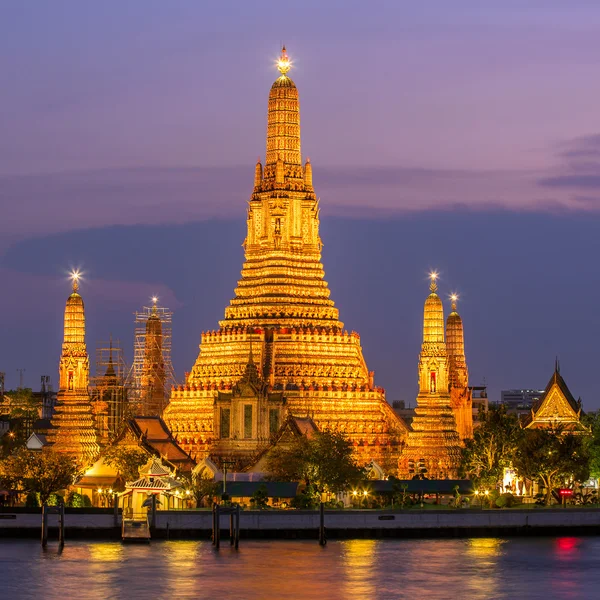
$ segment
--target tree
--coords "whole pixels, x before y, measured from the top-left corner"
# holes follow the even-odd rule
[[[33,425],[40,415],[40,402],[36,400],[30,388],[22,388],[15,391],[8,391],[5,395],[10,398],[10,410],[9,414],[10,430],[7,434],[2,437],[2,446],[1,453],[4,457],[8,456],[17,449],[26,446],[27,440],[33,431]]]
[[[571,480],[578,482],[585,481],[589,476],[589,456],[583,436],[565,433],[561,427],[553,430],[539,429],[525,430],[518,446],[514,462],[514,466],[520,476],[540,481],[546,489],[545,503],[550,505],[554,488]]]
[[[498,482],[502,480],[505,467],[509,467],[515,456],[519,440],[524,435],[516,416],[507,414],[505,406],[499,406],[490,406],[489,410],[480,412],[480,426],[475,429],[473,438],[466,441],[462,451],[460,472],[461,476],[470,478],[484,486],[494,489]]]
[[[267,507],[268,503],[268,493],[267,488],[265,484],[261,484],[256,491],[255,491],[250,499],[250,502],[254,508],[259,509],[263,509]]]
[[[582,416],[582,423],[591,429],[591,434],[585,438],[585,442],[588,453],[590,457],[590,476],[594,478],[600,478],[600,411],[593,413],[588,413]]]
[[[205,498],[212,498],[215,496],[219,495],[222,484],[212,479],[210,479],[191,475],[193,476],[184,476],[182,479],[186,493],[189,491],[196,504],[196,508],[201,507]]]
[[[117,470],[119,478],[125,482],[130,481],[134,481],[139,478],[139,469],[148,462],[149,454],[140,448],[123,446],[124,445],[113,445],[106,448],[102,455],[105,463]]]
[[[78,473],[78,467],[76,461],[70,456],[52,451],[34,452],[24,449],[20,449],[0,463],[0,478],[5,486],[13,490],[28,493],[39,494],[40,504],[46,503],[51,495],[72,485]]]
[[[353,455],[353,447],[350,441],[340,432],[326,430],[321,432],[315,432],[310,438],[303,436],[296,438],[288,445],[273,448],[268,454],[266,460],[269,479],[283,481],[303,481],[307,487],[314,486],[319,493],[341,491],[365,478],[365,471],[355,463]]]

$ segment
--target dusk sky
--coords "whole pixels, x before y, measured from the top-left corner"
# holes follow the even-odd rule
[[[6,372],[7,387],[17,387],[17,368],[25,368],[25,383],[38,389],[40,375],[48,374],[57,383],[64,303],[70,289],[65,273],[79,266],[87,276],[80,289],[86,303],[89,353],[93,364],[96,343],[112,334],[121,340],[128,361],[132,361],[133,315],[155,293],[174,311],[173,360],[179,378],[194,365],[201,331],[218,327],[242,267],[246,203],[251,193],[255,160],[264,157],[267,99],[281,43],[285,44],[295,67],[290,74],[300,92],[303,155],[312,159],[316,192],[321,199],[325,273],[346,328],[360,332],[366,360],[389,399],[415,402],[423,302],[428,292],[426,273],[433,267],[441,272],[440,290],[445,300],[450,290],[459,292],[471,384],[488,383],[492,400],[499,399],[500,389],[546,386],[558,354],[567,384],[588,410],[600,407],[596,375],[600,334],[600,44],[600,2],[579,0],[380,2],[375,1],[221,2],[131,0],[98,2],[5,0],[0,5],[0,67],[2,91],[0,127],[0,369]]]

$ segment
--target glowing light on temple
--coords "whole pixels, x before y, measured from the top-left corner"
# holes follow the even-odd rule
[[[453,292],[450,296],[451,303],[451,307],[453,311],[455,311],[457,307],[457,301],[459,298],[458,294],[454,293]]]
[[[153,305],[157,305],[158,301],[158,297],[157,296],[153,296],[151,299],[151,300],[153,304]]]
[[[283,46],[280,57],[277,61],[277,68],[284,77],[288,73],[292,65],[292,63],[289,58],[287,54],[285,46]]]
[[[74,293],[78,290],[79,286],[79,282],[82,277],[81,271],[77,270],[72,270],[69,276],[72,282],[73,288]]]
[[[437,280],[439,277],[439,273],[436,271],[432,271],[429,273],[430,283],[430,289],[433,293],[437,291]]]

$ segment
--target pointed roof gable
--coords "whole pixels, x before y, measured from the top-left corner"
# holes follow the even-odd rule
[[[527,428],[531,428],[555,425],[563,425],[567,426],[575,424],[579,428],[583,429],[585,427],[580,423],[581,407],[581,402],[576,400],[573,396],[560,373],[557,362],[554,372],[547,385],[543,394],[532,408],[531,415],[523,425]]]

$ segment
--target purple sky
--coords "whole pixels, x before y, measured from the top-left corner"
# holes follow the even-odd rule
[[[346,325],[362,333],[368,364],[392,398],[414,398],[424,273],[439,265],[449,286],[461,290],[473,384],[487,380],[493,392],[508,387],[545,385],[556,353],[572,391],[597,408],[595,370],[600,323],[594,310],[600,295],[596,261],[600,200],[600,88],[598,48],[600,5],[595,1],[413,2],[185,2],[143,1],[84,3],[75,0],[34,3],[7,0],[0,5],[0,72],[3,78],[0,123],[0,272],[3,289],[0,316],[0,370],[6,371],[9,387],[17,383],[16,368],[25,366],[27,383],[36,386],[42,372],[56,377],[61,312],[66,290],[63,273],[71,265],[81,265],[89,274],[87,294],[90,326],[89,350],[111,331],[126,341],[131,338],[130,315],[155,290],[175,311],[175,368],[180,375],[193,364],[200,330],[215,327],[240,273],[244,212],[257,156],[264,156],[266,100],[280,43],[285,42],[295,67],[292,75],[300,90],[304,155],[312,159],[317,193],[322,197],[325,269]],[[366,240],[360,257],[345,248],[347,230],[378,235],[378,222],[386,222],[388,248],[377,254],[374,240]],[[352,269],[364,258],[367,270],[390,274],[357,296],[345,283],[366,277]],[[230,248],[225,257],[206,246],[206,220],[218,219]],[[511,313],[511,336],[495,316],[480,311],[500,299],[494,285],[516,292],[503,300],[502,309]],[[141,268],[148,231],[162,240],[168,258],[155,257],[155,269]],[[199,237],[176,253],[178,229],[195,222]],[[555,312],[585,315],[585,323],[560,322]],[[537,273],[546,277],[525,295],[515,286],[535,282]],[[396,311],[399,295],[408,302],[403,313]],[[544,311],[535,304],[554,293]],[[502,260],[508,247],[521,252]],[[461,266],[451,262],[455,254],[464,256]],[[114,252],[97,251],[119,243]]]

